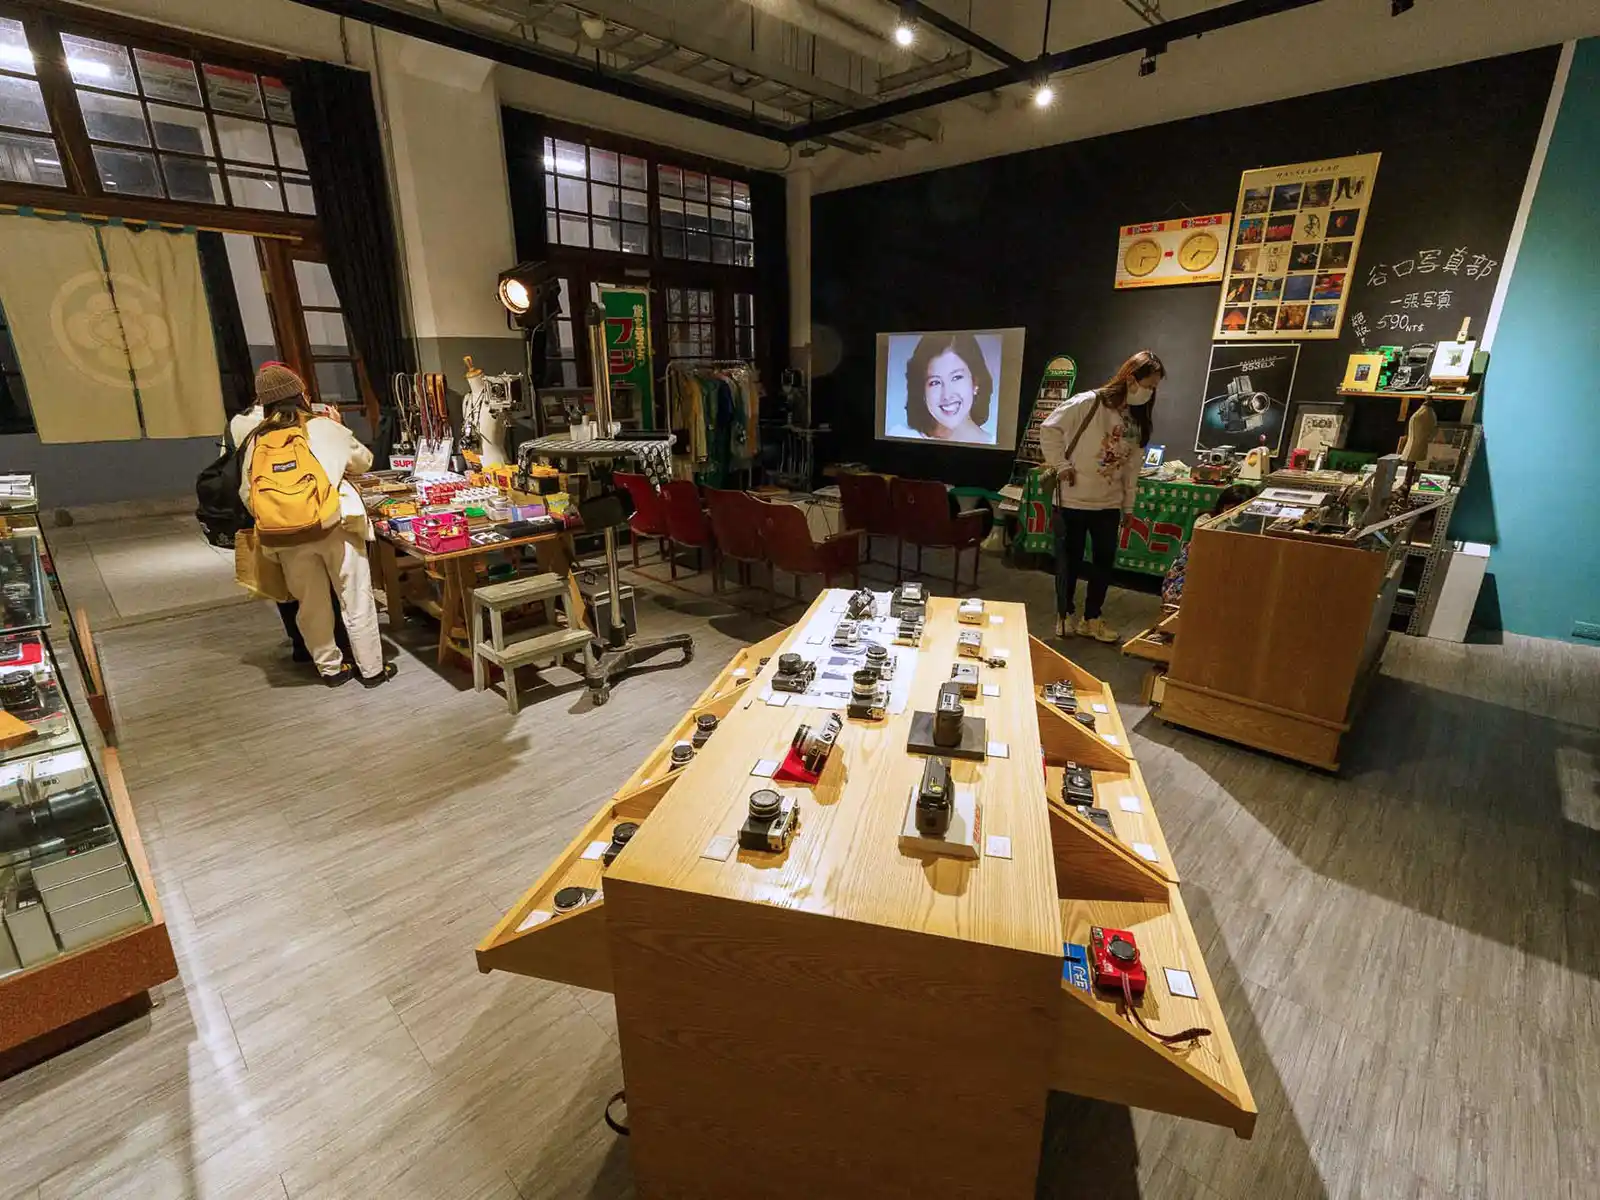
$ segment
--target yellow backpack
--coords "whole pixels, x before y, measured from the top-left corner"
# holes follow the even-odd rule
[[[249,470],[249,505],[258,533],[266,540],[337,527],[341,518],[340,497],[336,486],[331,482],[311,450],[304,425],[272,430],[254,437]]]

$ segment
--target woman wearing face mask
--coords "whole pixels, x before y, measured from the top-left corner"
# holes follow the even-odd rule
[[[984,427],[990,418],[995,382],[976,338],[970,333],[923,335],[906,365],[906,420],[910,430],[927,438],[992,446],[995,434]]]
[[[1150,442],[1156,389],[1166,373],[1156,354],[1144,349],[1127,360],[1105,386],[1069,397],[1040,425],[1040,444],[1046,463],[1058,471],[1055,517],[1057,636],[1080,633],[1106,643],[1120,641],[1120,635],[1101,618],[1123,517],[1132,511],[1145,446]],[[1076,616],[1075,593],[1087,539],[1092,547],[1083,617]]]

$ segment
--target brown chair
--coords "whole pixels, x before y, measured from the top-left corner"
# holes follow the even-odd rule
[[[813,539],[805,513],[799,506],[781,502],[762,503],[762,536],[767,560],[774,570],[782,570],[793,575],[795,596],[800,596],[801,576],[822,575],[824,587],[830,586],[834,575],[849,575],[852,587],[858,587],[861,546],[864,531],[851,529],[831,536],[819,544]]]
[[[922,552],[924,548],[950,548],[953,555],[953,587],[960,588],[959,566],[961,551],[970,548],[974,551],[973,589],[977,589],[985,515],[980,511],[971,511],[952,516],[948,488],[941,482],[895,478],[891,483],[891,500],[899,537],[917,547],[916,573],[922,574]]]
[[[671,549],[670,558],[671,578],[677,578],[677,547],[681,545],[697,549],[697,571],[705,569],[705,553],[709,548],[715,556],[715,544],[710,524],[703,509],[698,488],[694,483],[686,480],[672,480],[660,488],[666,518],[667,534]]]
[[[661,556],[666,556],[665,540],[668,533],[665,508],[661,496],[645,475],[618,471],[614,473],[615,482],[626,491],[633,501],[634,511],[628,520],[633,568],[639,567],[638,541],[640,537],[657,538]]]
[[[890,477],[881,474],[865,472],[842,472],[836,481],[839,488],[845,528],[864,530],[867,562],[889,562],[872,558],[872,538],[877,535],[894,539],[898,559],[900,544],[891,500]]]
[[[737,564],[740,583],[746,587],[751,587],[750,566],[766,562],[762,529],[767,503],[745,491],[707,488],[705,494],[709,518],[716,544],[716,559],[713,583],[717,590],[721,585],[721,562],[731,560]]]

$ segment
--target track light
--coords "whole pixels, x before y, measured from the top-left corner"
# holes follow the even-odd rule
[[[1411,10],[1414,4],[1414,0],[1391,0],[1391,16],[1397,17]]]
[[[1054,101],[1054,92],[1047,76],[1043,77],[1036,84],[1032,99],[1035,106],[1041,109],[1048,108]]]
[[[1146,51],[1141,59],[1138,70],[1139,77],[1146,77],[1154,74],[1157,69],[1157,59],[1153,53]]]

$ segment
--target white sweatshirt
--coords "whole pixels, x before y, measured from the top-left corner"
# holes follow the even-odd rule
[[[1124,514],[1133,510],[1143,456],[1138,437],[1138,424],[1125,414],[1099,403],[1095,391],[1086,391],[1070,397],[1040,424],[1040,446],[1046,463],[1062,472],[1056,496],[1057,506],[1081,510],[1120,509]],[[1094,405],[1094,413],[1073,451],[1072,463],[1076,471],[1075,484],[1068,486],[1065,472],[1067,447],[1086,418],[1086,405]]]
[[[312,453],[331,481],[337,481],[341,504],[342,523],[346,530],[372,540],[374,535],[367,513],[358,493],[347,477],[360,474],[370,469],[373,461],[372,452],[360,442],[350,430],[337,421],[318,416],[307,421],[306,432]],[[236,448],[263,420],[263,410],[257,406],[231,418],[228,431]],[[249,463],[241,463],[240,499],[249,507]]]

